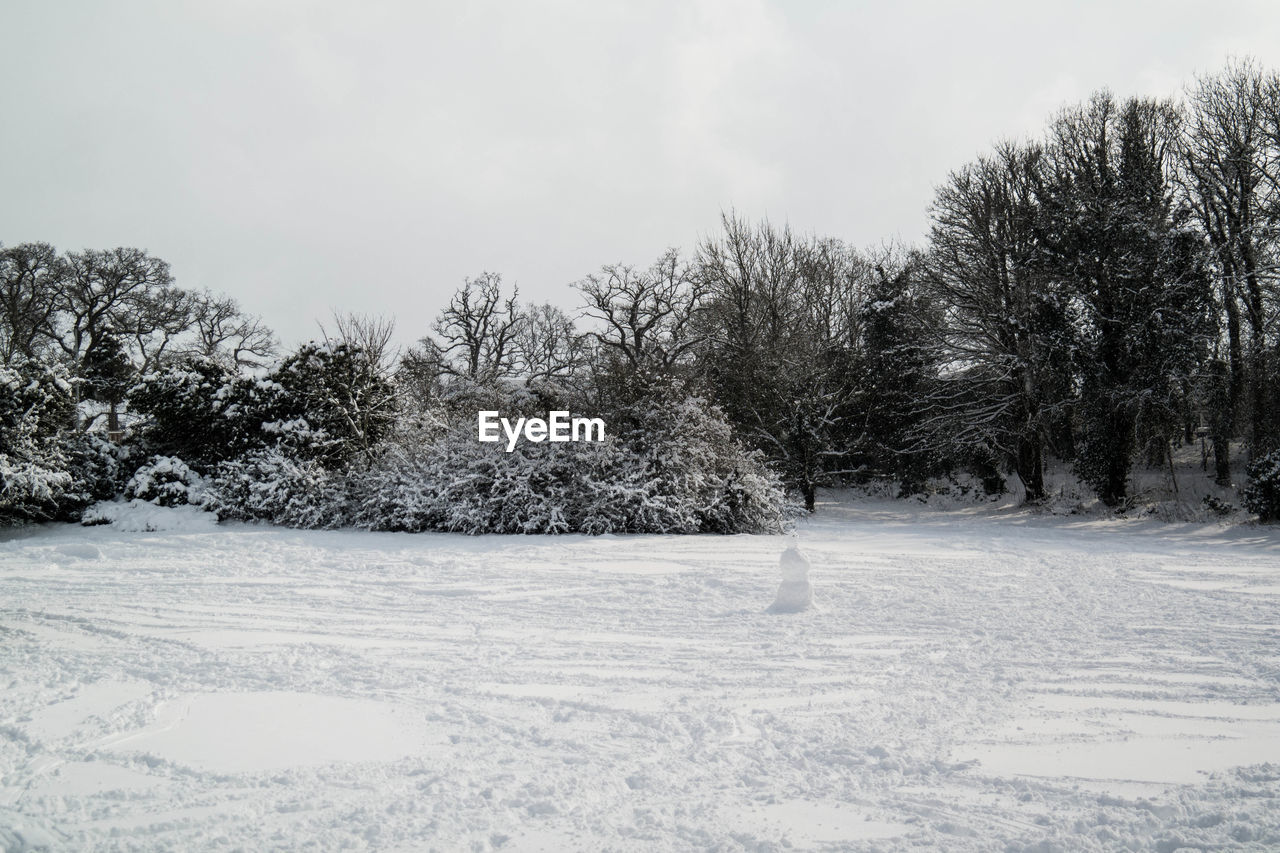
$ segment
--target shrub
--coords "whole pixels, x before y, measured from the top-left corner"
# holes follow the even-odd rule
[[[1268,522],[1280,520],[1280,450],[1274,450],[1250,462],[1247,470],[1249,482],[1243,490],[1241,496],[1245,508],[1258,515],[1261,521]]]
[[[382,530],[437,530],[467,533],[620,533],[773,532],[783,524],[783,495],[777,478],[765,468],[759,454],[748,452],[735,441],[721,412],[700,399],[668,394],[636,402],[612,419],[622,432],[610,434],[603,443],[521,443],[509,454],[503,445],[477,442],[474,412],[457,412],[440,427],[403,435],[375,464],[350,477],[352,522],[358,526]]]
[[[206,484],[202,478],[180,459],[169,456],[153,456],[144,465],[137,469],[123,489],[125,499],[138,499],[168,507],[201,503]]]
[[[239,459],[220,464],[203,497],[203,506],[217,513],[220,519],[263,520],[288,527],[333,529],[347,523],[344,477],[327,470],[315,460],[297,459],[274,447],[253,452]]]
[[[91,433],[72,433],[63,437],[61,442],[66,462],[66,468],[72,479],[72,486],[62,494],[60,517],[72,520],[91,504],[115,497],[123,487],[125,475],[130,468],[130,450]]]
[[[388,432],[394,420],[392,387],[359,348],[343,344],[331,347],[308,343],[263,377],[240,376],[213,360],[194,359],[147,376],[129,392],[133,408],[150,417],[141,432],[143,443],[154,454],[180,457],[201,473],[209,474],[222,462],[277,446],[291,458],[316,460],[334,471],[369,452]]]
[[[350,525],[373,530],[480,533],[773,532],[782,527],[784,501],[780,484],[759,453],[747,451],[736,441],[721,410],[674,388],[657,387],[608,415],[609,434],[604,442],[520,443],[508,454],[504,442],[482,443],[476,439],[476,407],[498,409],[508,417],[542,415],[546,399],[521,388],[464,386],[398,424],[398,435],[384,437],[394,422],[377,383],[343,397],[335,387],[361,384],[359,365],[340,367],[352,354],[306,347],[267,379],[215,383],[196,371],[156,378],[150,384],[184,405],[202,398],[221,400],[222,447],[237,446],[233,435],[249,436],[249,449],[215,466],[201,501],[222,518],[259,519],[292,527],[329,528]],[[189,499],[197,478],[176,460],[160,454],[139,470],[125,495],[178,503]],[[179,439],[155,398],[146,403],[155,413],[152,441]],[[265,416],[256,431],[231,424],[249,424]]]
[[[241,378],[225,366],[210,359],[194,358],[144,376],[131,390],[129,396],[131,408],[149,417],[138,432],[144,448],[157,455],[178,457],[205,474],[212,471],[220,461],[233,458],[259,446],[258,427],[254,422],[263,393],[252,380]]]
[[[63,514],[66,494],[74,487],[74,478],[68,470],[68,459],[63,444],[63,437],[71,422],[74,410],[71,388],[64,369],[20,359],[8,366],[0,365],[0,523],[53,520]]]

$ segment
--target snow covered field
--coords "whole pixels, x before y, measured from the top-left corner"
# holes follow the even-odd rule
[[[1280,848],[1280,535],[1273,529],[1042,518],[984,509],[939,513],[898,504],[826,504],[798,532],[813,567],[814,610],[770,614],[786,537],[457,537],[208,526],[209,518],[157,513],[157,532],[63,526],[0,534],[0,849],[418,849],[465,850],[1083,849]]]

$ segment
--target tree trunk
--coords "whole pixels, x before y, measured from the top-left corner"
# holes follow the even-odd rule
[[[1266,383],[1265,309],[1262,290],[1252,257],[1252,252],[1245,252],[1245,260],[1248,314],[1250,326],[1250,402],[1251,406],[1249,454],[1251,459],[1258,458],[1270,448],[1271,426],[1269,417]]]
[[[1043,457],[1041,445],[1038,437],[1023,437],[1019,444],[1017,460],[1017,473],[1025,488],[1027,502],[1037,502],[1042,500],[1045,496],[1043,473]]]
[[[1212,441],[1215,470],[1215,483],[1220,486],[1231,486],[1231,478],[1229,448],[1229,439],[1223,434],[1213,434]]]
[[[1227,316],[1229,375],[1227,391],[1226,422],[1226,430],[1229,438],[1235,431],[1235,423],[1244,386],[1245,369],[1240,324],[1239,307],[1229,281],[1224,278],[1222,290],[1223,302]]]

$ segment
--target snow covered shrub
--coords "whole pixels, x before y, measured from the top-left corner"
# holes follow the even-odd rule
[[[1207,494],[1202,497],[1202,505],[1206,511],[1219,518],[1226,518],[1236,511],[1236,507],[1212,494]]]
[[[289,447],[296,457],[315,459],[331,469],[340,468],[357,458],[370,455],[372,450],[391,429],[395,418],[395,400],[392,386],[376,365],[360,347],[345,343],[330,346],[307,343],[286,359],[269,376],[279,387],[278,410],[274,419],[263,423],[263,430]]]
[[[527,445],[518,452],[506,453],[495,445],[471,446],[472,442],[453,442],[448,459],[461,465],[462,476],[442,480],[443,518],[441,529],[472,534],[488,532],[505,533],[563,533],[578,529],[577,520],[584,485],[578,476],[581,472],[575,462],[580,453],[580,445]]]
[[[338,469],[370,451],[390,429],[394,419],[392,387],[360,349],[343,343],[332,347],[308,343],[263,377],[243,376],[210,359],[193,359],[147,376],[129,392],[132,407],[150,417],[140,434],[150,452],[184,459],[197,471],[210,474],[220,463],[275,446],[292,458],[317,460],[330,469]]]
[[[599,508],[592,508],[588,525],[592,532],[604,532],[611,519],[604,509],[611,506],[621,510],[627,529],[658,532],[773,532],[781,529],[784,519],[784,496],[779,478],[765,466],[762,453],[745,449],[735,438],[723,411],[699,397],[686,395],[680,388],[658,387],[645,397],[613,414],[612,421],[620,431],[620,441],[627,451],[622,471],[614,470],[600,483]]]
[[[259,428],[260,416],[270,389],[259,388],[255,380],[240,376],[222,364],[211,359],[193,358],[145,376],[130,390],[129,399],[133,409],[149,417],[139,432],[143,446],[156,455],[181,458],[199,471],[210,472],[222,461],[235,458],[262,445]]]
[[[72,478],[72,486],[63,494],[63,517],[73,518],[91,504],[115,497],[121,490],[123,477],[131,467],[129,449],[116,444],[92,433],[72,433],[63,437],[62,443],[67,469]]]
[[[0,523],[49,520],[60,516],[64,509],[64,498],[74,485],[63,443],[64,432],[69,428],[74,411],[71,388],[64,369],[18,358],[9,366],[0,365]]]
[[[11,524],[26,521],[45,521],[59,517],[63,497],[73,484],[72,476],[55,462],[27,459],[0,452],[0,523]]]
[[[203,497],[203,505],[223,519],[263,520],[288,527],[332,529],[348,523],[346,508],[346,484],[343,476],[328,470],[315,460],[296,459],[276,447],[252,452],[239,459],[222,463],[211,480]]]
[[[777,478],[763,466],[759,454],[748,452],[735,441],[721,412],[701,400],[673,394],[646,398],[617,413],[615,421],[622,433],[608,435],[603,442],[520,443],[509,453],[504,444],[477,442],[475,411],[455,411],[434,427],[405,431],[370,468],[351,475],[352,524],[382,530],[438,530],[474,534],[487,533],[764,532],[780,530],[783,520],[783,494]],[[522,392],[513,391],[503,413],[531,402]]]
[[[444,499],[434,486],[441,481],[441,470],[430,460],[408,455],[396,448],[373,465],[350,478],[351,523],[357,527],[381,531],[414,532],[443,529],[445,514]]]
[[[1242,502],[1247,510],[1258,515],[1261,521],[1268,522],[1280,520],[1280,450],[1274,450],[1250,463],[1247,470],[1249,482],[1241,492]]]
[[[579,529],[576,523],[587,491],[580,479],[584,469],[579,463],[585,444],[525,444],[509,454],[499,445],[477,442],[473,417],[458,417],[445,431],[414,446],[399,446],[365,470],[352,476],[353,524],[371,529],[412,531],[431,530],[468,533],[561,533]]]
[[[124,488],[124,497],[131,500],[135,498],[162,506],[170,507],[188,504],[200,504],[205,486],[204,480],[180,459],[169,456],[153,456],[143,465],[137,469]]]

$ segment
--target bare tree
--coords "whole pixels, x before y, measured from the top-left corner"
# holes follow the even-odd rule
[[[147,298],[153,298],[155,293],[173,285],[168,263],[139,249],[124,247],[110,250],[89,250],[67,253],[67,272],[61,292],[60,308],[64,319],[57,341],[65,353],[78,363],[109,330],[130,332],[138,326],[138,316]]]
[[[1050,409],[1067,390],[1064,376],[1069,348],[1061,307],[1065,299],[1052,278],[1039,270],[1036,191],[1041,178],[1043,151],[1038,147],[1003,144],[992,154],[952,174],[938,189],[932,208],[931,250],[924,266],[924,278],[936,303],[944,307],[942,321],[933,327],[943,362],[940,379],[929,402],[923,428],[955,448],[991,449],[1012,463],[1031,501],[1044,498],[1043,455],[1050,424]]]
[[[162,365],[170,353],[171,344],[193,328],[197,300],[194,295],[177,287],[166,286],[141,291],[130,303],[130,311],[117,321],[129,324],[121,326],[139,360],[138,368],[143,373],[157,369]]]
[[[1268,253],[1280,232],[1280,78],[1247,61],[1232,64],[1221,74],[1200,78],[1189,94],[1188,128],[1183,137],[1181,186],[1213,248],[1218,277],[1218,300],[1225,315],[1229,370],[1227,431],[1231,431],[1234,414],[1244,402],[1248,411],[1247,433],[1252,453],[1266,448],[1274,428],[1268,409],[1266,292],[1275,290],[1277,271]],[[1225,446],[1214,448],[1219,461],[1219,480],[1229,481]],[[1248,342],[1243,341],[1241,313],[1248,325]]]
[[[602,324],[601,329],[589,333],[604,351],[617,357],[632,370],[668,373],[689,356],[703,338],[693,323],[706,295],[703,283],[688,264],[682,263],[676,250],[669,250],[646,270],[640,271],[621,264],[608,266],[574,285],[587,298],[585,313]]]
[[[450,375],[485,383],[516,375],[520,367],[517,342],[524,320],[518,304],[518,289],[513,287],[511,297],[503,297],[501,275],[485,272],[475,279],[467,278],[432,326],[436,339],[423,339],[423,345],[436,351],[441,370]]]
[[[218,297],[206,291],[196,295],[193,316],[193,332],[195,340],[188,349],[189,353],[221,361],[233,366],[255,368],[265,366],[277,352],[277,343],[273,334],[258,317],[244,313],[236,300],[230,297]]]
[[[561,309],[547,302],[528,308],[517,339],[522,371],[528,380],[569,380],[580,372],[585,363],[588,347],[587,338],[576,330],[573,320]]]
[[[395,320],[388,317],[335,311],[333,315],[334,332],[330,333],[323,324],[319,324],[323,339],[330,344],[345,343],[363,352],[380,376],[387,377],[391,375],[400,359],[398,349],[392,344],[395,328]]]
[[[755,226],[731,213],[722,214],[723,236],[704,240],[698,251],[699,275],[708,285],[712,302],[709,313],[714,315],[715,345],[739,359],[749,359],[758,353],[761,341],[780,341],[799,312],[798,293],[800,274],[798,266],[800,243],[788,227],[776,228],[766,221]]]
[[[0,363],[9,364],[15,356],[36,357],[52,343],[65,265],[53,247],[44,243],[26,243],[5,249],[0,247]]]
[[[422,412],[428,410],[432,402],[439,399],[444,389],[442,379],[446,374],[441,362],[438,350],[428,343],[408,348],[401,356],[395,370],[394,378],[398,388],[412,406],[406,408]]]

